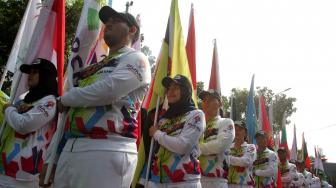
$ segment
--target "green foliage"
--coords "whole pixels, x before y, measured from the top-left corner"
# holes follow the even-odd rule
[[[19,27],[27,5],[29,1],[15,0],[0,0],[0,67],[4,67],[7,61]]]
[[[151,68],[151,72],[154,73],[155,68],[156,58],[152,53],[152,52],[149,47],[145,45],[145,47],[144,45],[141,49],[141,53],[142,51],[148,58]],[[144,38],[143,37],[143,35],[141,35],[141,38]],[[143,39],[140,39],[142,40],[143,40]]]
[[[256,94],[254,98],[256,107],[257,114],[258,114],[259,106],[259,96],[262,95],[264,96],[266,105],[268,109],[271,104],[273,101],[273,129],[276,133],[277,132],[281,130],[283,116],[286,111],[287,117],[290,117],[295,111],[296,113],[296,108],[294,107],[294,103],[297,99],[292,97],[288,97],[283,93],[277,94],[275,95],[272,90],[266,87],[261,88],[257,87]],[[233,88],[231,92],[231,96],[235,97],[236,101],[236,113],[237,119],[244,118],[245,118],[245,114],[247,105],[247,100],[249,92],[247,89],[245,89]],[[287,119],[286,124],[290,123],[289,119],[288,121]]]

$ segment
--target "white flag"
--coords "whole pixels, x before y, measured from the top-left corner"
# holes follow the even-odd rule
[[[100,8],[103,6],[95,0],[85,0],[84,5],[82,9],[81,16],[77,28],[74,42],[73,42],[71,55],[68,62],[66,84],[66,89],[72,88],[76,81],[74,79],[73,75],[89,65],[96,63],[100,61],[107,56],[109,50],[107,45],[105,44],[103,34],[103,25],[98,16]]]
[[[290,160],[293,161],[297,161],[297,152],[298,154],[297,148],[297,144],[296,131],[296,127],[294,123],[294,134],[293,139],[292,146],[290,154]]]

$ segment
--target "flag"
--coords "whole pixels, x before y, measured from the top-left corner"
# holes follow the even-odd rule
[[[233,119],[231,120],[236,121],[237,119],[236,103],[236,98],[235,100],[234,96],[231,97],[230,112],[230,119]]]
[[[274,139],[273,130],[273,101],[271,101],[269,108],[268,114],[269,116],[269,120],[272,136],[273,140]]]
[[[32,35],[26,55],[23,59],[22,63],[27,64],[31,64],[34,59],[39,58],[43,58],[48,60],[54,63],[57,68],[58,72],[58,82],[59,92],[62,93],[63,83],[64,50],[65,23],[65,0],[57,0],[53,1],[51,0],[49,1],[45,1],[43,6],[37,19],[38,19]],[[15,102],[19,97],[19,96],[28,91],[27,82],[27,75],[22,75],[20,71],[16,71],[14,75],[14,83],[11,89],[11,97]]]
[[[132,44],[132,48],[138,51],[142,50],[141,49],[141,39],[142,41],[141,37],[142,39],[141,34],[140,36],[136,42]],[[137,24],[138,24],[141,29],[141,20],[140,15],[139,13],[136,17]]]
[[[178,74],[186,76],[191,81],[191,75],[189,67],[186,53],[181,24],[178,7],[178,0],[172,0],[171,4],[170,13],[166,30],[165,37],[162,44],[160,54],[157,60],[156,64],[155,73],[144,101],[142,107],[148,110],[148,112],[155,109],[158,97],[162,100],[164,97],[165,89],[161,83],[162,79],[167,76],[173,77]],[[140,174],[145,164],[146,155],[144,141],[146,138],[142,137],[139,148],[138,153],[138,161],[134,178],[132,183],[132,187],[135,187],[140,177]],[[192,92],[195,105],[197,105],[196,99],[195,92]]]
[[[254,75],[253,75],[250,87],[250,89],[247,101],[246,121],[248,132],[248,138],[250,143],[256,144],[255,136],[256,132],[258,126],[256,118],[256,112],[254,100]]]
[[[314,147],[315,153],[314,168],[318,173],[316,174],[321,174],[319,173],[324,172],[323,164],[322,162],[321,155],[319,150],[321,150],[316,146]]]
[[[3,109],[3,105],[7,103],[8,103],[9,99],[9,97],[2,91],[0,91],[0,108],[1,112],[5,111]],[[4,113],[0,113],[0,124],[2,124],[4,119]]]
[[[109,49],[104,40],[104,26],[99,19],[99,11],[102,6],[106,4],[102,3],[98,3],[102,1],[90,0],[85,0],[81,13],[74,40],[72,45],[71,54],[69,58],[66,76],[67,75],[65,88],[69,89],[75,85],[76,86],[77,73],[86,67],[92,64],[99,62],[107,56]]]
[[[22,64],[23,59],[26,55],[33,32],[38,19],[37,19],[41,9],[42,5],[41,0],[30,0],[28,3],[18,31],[13,45],[7,62],[6,67],[4,71],[1,79],[0,88],[1,89],[4,82],[7,71],[14,73],[16,68],[16,65],[18,65]]]
[[[282,128],[281,133],[281,139],[279,147],[285,147],[286,151],[286,156],[288,160],[290,157],[290,153],[288,147],[287,139],[286,124],[286,111],[283,116]]]
[[[196,92],[197,87],[196,70],[196,42],[195,31],[194,12],[194,8],[192,3],[191,6],[189,21],[189,26],[187,39],[186,44],[186,51],[189,65],[192,81],[193,88]]]
[[[281,173],[279,168],[278,167],[276,178],[276,186],[277,184],[276,188],[282,188]]]
[[[311,167],[311,161],[309,155],[308,156],[307,144],[305,140],[304,133],[302,133],[302,158],[305,162],[305,167],[308,169],[312,168]]]
[[[211,89],[215,90],[221,94],[220,78],[219,71],[219,66],[218,57],[217,46],[216,39],[214,39],[214,46],[213,51],[212,64],[210,78],[209,85],[209,89]]]
[[[294,134],[293,139],[292,146],[290,154],[290,160],[293,161],[297,161],[298,158],[297,153],[298,155],[297,144],[296,131],[296,127],[294,123]]]
[[[273,148],[274,146],[273,135],[272,131],[267,115],[266,107],[264,97],[261,95],[259,99],[260,111],[259,123],[261,128],[267,135],[267,146]]]

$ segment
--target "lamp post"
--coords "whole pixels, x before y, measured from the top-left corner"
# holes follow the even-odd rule
[[[126,4],[126,13],[128,13],[129,9],[129,7],[133,5],[133,1],[129,1],[131,2],[127,1]]]

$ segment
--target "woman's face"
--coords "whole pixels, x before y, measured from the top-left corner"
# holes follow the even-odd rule
[[[39,70],[35,69],[31,69],[31,70],[28,76],[28,86],[29,88],[36,87],[38,85],[39,81]]]
[[[242,127],[236,125],[235,128],[235,138],[238,140],[244,140],[244,137],[245,139],[247,132],[246,134],[246,130]]]
[[[181,87],[177,84],[173,82],[174,83],[171,83],[167,89],[166,96],[167,94],[168,103],[173,104],[178,102],[181,98]]]

